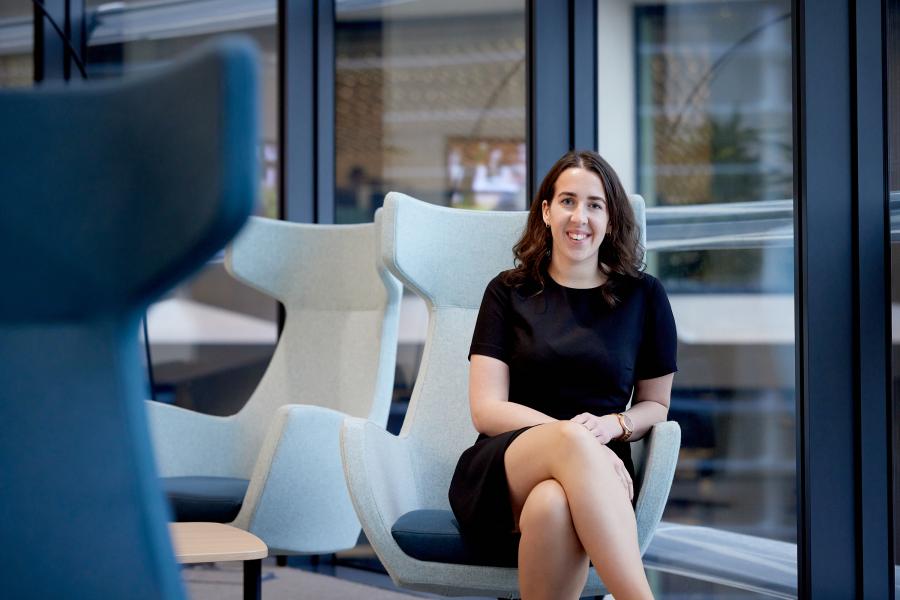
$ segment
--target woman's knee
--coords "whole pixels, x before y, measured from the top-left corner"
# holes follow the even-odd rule
[[[571,421],[566,420],[564,421],[559,421],[549,425],[558,439],[558,445],[563,446],[567,449],[583,447],[589,447],[592,443],[596,443],[596,439],[590,431],[582,425]]]
[[[591,432],[582,425],[571,421],[560,421],[553,424],[555,427],[554,431],[557,436],[555,447],[558,451],[560,460],[568,464],[575,462],[589,463],[591,469],[596,469],[613,471],[614,467],[613,461],[618,459],[609,449],[598,441]]]
[[[555,424],[555,432],[558,438],[557,446],[565,455],[570,456],[574,453],[581,454],[602,456],[602,446],[590,431],[581,424],[570,421],[560,421]]]
[[[558,531],[560,527],[572,527],[572,521],[567,497],[561,484],[554,479],[548,479],[536,485],[528,495],[523,506],[519,522],[519,527],[523,532],[530,527],[551,528]]]

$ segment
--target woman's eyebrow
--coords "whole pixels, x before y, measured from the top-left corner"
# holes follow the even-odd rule
[[[566,191],[562,191],[557,194],[560,196],[577,197],[577,193]],[[601,196],[588,196],[588,200],[593,201],[597,201],[597,200],[605,202],[607,201],[605,197]]]

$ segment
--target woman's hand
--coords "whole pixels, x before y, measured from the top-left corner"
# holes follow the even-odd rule
[[[628,493],[629,501],[633,502],[634,492],[633,481],[622,460],[607,446],[602,446],[609,454],[609,459],[613,465],[615,472],[619,478]]]
[[[571,421],[581,424],[589,430],[599,442],[605,445],[610,441],[619,437],[623,434],[623,429],[617,417],[613,414],[598,417],[589,413],[582,413],[572,418]]]

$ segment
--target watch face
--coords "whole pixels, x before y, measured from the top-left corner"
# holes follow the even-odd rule
[[[624,440],[631,436],[633,432],[633,426],[629,417],[623,413],[616,413],[621,426],[623,429],[623,433],[621,437]]]

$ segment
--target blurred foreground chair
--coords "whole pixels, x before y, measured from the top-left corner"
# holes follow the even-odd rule
[[[284,327],[269,366],[251,397],[237,414],[227,417],[212,416],[150,401],[148,405],[154,448],[165,487],[174,505],[177,520],[229,522],[260,537],[274,554],[326,554],[355,546],[361,528],[349,498],[341,464],[339,441],[341,421],[348,415],[367,419],[384,429],[392,397],[401,292],[400,283],[380,265],[375,225],[312,225],[253,218],[226,253],[226,267],[234,277],[282,302],[286,312]]]
[[[518,586],[515,556],[479,556],[478,549],[466,548],[448,504],[448,486],[459,455],[477,438],[468,407],[468,350],[484,288],[497,273],[513,266],[512,248],[525,224],[527,212],[490,213],[452,209],[430,205],[398,193],[389,193],[383,207],[382,256],[387,267],[428,303],[430,321],[423,358],[400,436],[393,436],[380,427],[361,419],[347,419],[342,432],[343,460],[351,496],[369,541],[394,582],[402,588],[448,595],[517,597]],[[645,550],[660,519],[671,486],[680,442],[680,429],[675,421],[657,424],[644,440],[635,443],[637,522],[641,551]],[[599,595],[606,592],[592,568],[584,595]],[[643,234],[645,227],[644,203],[640,197],[632,197],[632,204]]]
[[[204,263],[236,233],[250,213],[258,184],[256,172],[257,117],[256,54],[247,42],[228,40],[212,45],[170,65],[121,81],[0,91],[0,187],[4,193],[0,215],[0,253],[6,266],[0,306],[0,538],[4,546],[1,567],[4,598],[181,598],[183,593],[166,528],[166,508],[153,465],[143,401],[145,391],[137,328],[146,306]]]

